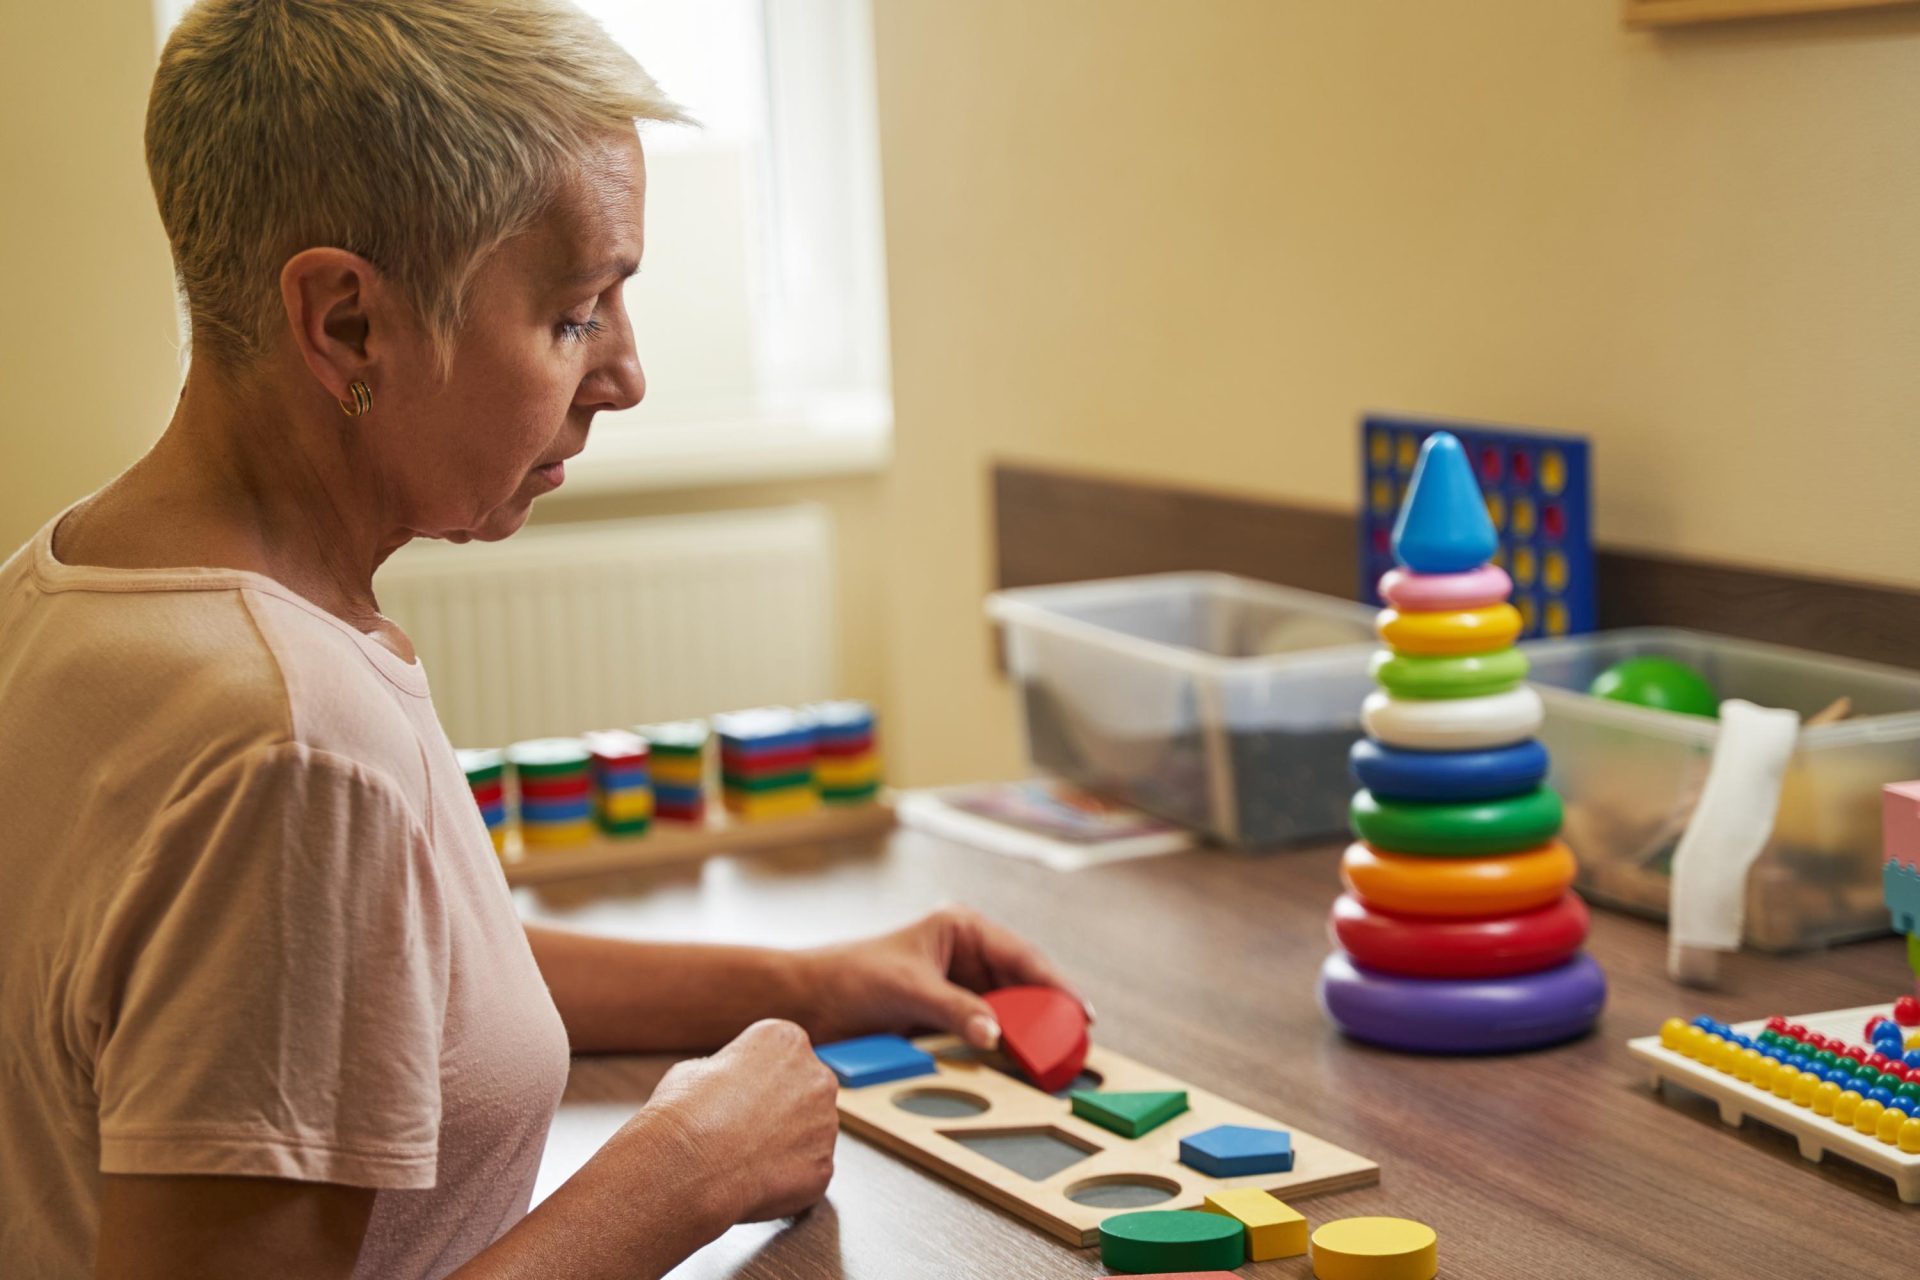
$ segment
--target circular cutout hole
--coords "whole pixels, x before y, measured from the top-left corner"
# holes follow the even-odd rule
[[[1119,1174],[1084,1180],[1067,1187],[1065,1194],[1073,1202],[1090,1207],[1116,1209],[1136,1209],[1162,1203],[1176,1196],[1180,1190],[1179,1184],[1169,1179],[1143,1174]]]
[[[991,1105],[984,1099],[974,1094],[954,1089],[922,1088],[903,1092],[892,1099],[893,1105],[902,1110],[927,1117],[951,1119],[977,1116],[989,1110]]]

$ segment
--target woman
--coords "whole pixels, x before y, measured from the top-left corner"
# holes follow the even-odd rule
[[[644,162],[634,122],[680,118],[640,69],[563,0],[206,0],[184,18],[164,52],[148,109],[148,164],[192,323],[195,357],[172,422],[147,458],[57,519],[0,569],[0,812],[0,1254],[10,1275],[41,1277],[656,1276],[735,1222],[794,1214],[825,1193],[836,1131],[832,1082],[808,1044],[878,1029],[941,1026],[984,1046],[998,1036],[979,989],[1060,979],[1030,946],[959,910],[880,939],[807,953],[621,943],[520,928],[405,636],[377,612],[374,569],[409,538],[505,538],[581,449],[595,413],[638,403],[644,390],[621,290],[641,259]],[[671,1070],[646,1108],[574,1179],[527,1216],[533,1172],[574,1051],[701,1049],[720,1051]]]

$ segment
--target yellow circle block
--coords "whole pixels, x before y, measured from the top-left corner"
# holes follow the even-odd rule
[[[1316,1280],[1431,1280],[1437,1274],[1437,1236],[1430,1227],[1411,1220],[1381,1217],[1360,1217],[1335,1221],[1323,1225],[1311,1235],[1311,1264]]]
[[[1900,1132],[1908,1121],[1908,1117],[1906,1113],[1896,1108],[1887,1108],[1879,1118],[1875,1136],[1880,1143],[1891,1145],[1897,1144]]]
[[[1822,1081],[1810,1072],[1801,1071],[1797,1075],[1792,1086],[1791,1101],[1797,1106],[1805,1108],[1812,1106],[1815,1093]]]
[[[1688,1024],[1678,1017],[1670,1017],[1663,1021],[1660,1030],[1660,1039],[1663,1048],[1678,1051],[1680,1043]]]
[[[1811,1106],[1816,1115],[1825,1116],[1833,1115],[1837,1101],[1841,1094],[1839,1085],[1831,1081],[1824,1081],[1814,1091]]]
[[[1853,1121],[1853,1126],[1857,1132],[1871,1137],[1876,1134],[1880,1118],[1885,1108],[1882,1104],[1868,1097],[1857,1104]]]
[[[1478,609],[1436,612],[1403,612],[1393,609],[1382,609],[1377,620],[1378,635],[1386,644],[1402,654],[1421,656],[1444,656],[1484,653],[1506,648],[1519,636],[1522,616],[1511,604],[1502,603]]]
[[[1898,1146],[1902,1152],[1910,1154],[1920,1154],[1920,1118],[1910,1118],[1902,1124],[1898,1136]]]
[[[1841,1092],[1835,1101],[1832,1112],[1833,1119],[1840,1124],[1849,1126],[1853,1124],[1858,1109],[1862,1102],[1862,1094],[1850,1089]]]

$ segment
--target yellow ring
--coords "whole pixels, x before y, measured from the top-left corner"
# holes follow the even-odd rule
[[[1517,609],[1505,602],[1477,609],[1440,612],[1403,612],[1389,608],[1379,612],[1376,631],[1384,642],[1400,653],[1421,656],[1444,656],[1490,652],[1512,645],[1521,630],[1521,617]]]
[[[1386,912],[1425,917],[1463,917],[1507,915],[1550,905],[1570,888],[1577,870],[1573,853],[1563,840],[1555,839],[1533,849],[1510,855],[1479,858],[1403,856],[1382,852],[1362,842],[1351,843],[1342,858],[1341,876],[1346,888],[1367,905]]]

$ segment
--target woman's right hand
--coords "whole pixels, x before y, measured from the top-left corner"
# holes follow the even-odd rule
[[[762,1221],[796,1214],[823,1198],[832,1175],[837,1122],[835,1077],[814,1053],[806,1032],[792,1022],[765,1019],[750,1026],[714,1056],[681,1062],[668,1071],[634,1125],[666,1121],[685,1137],[702,1181],[723,1196],[721,1203],[733,1222]]]

